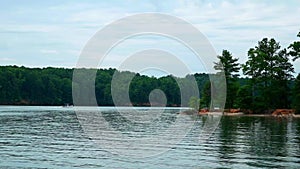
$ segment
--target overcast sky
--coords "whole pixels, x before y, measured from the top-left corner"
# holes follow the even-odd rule
[[[49,66],[60,67],[75,67],[81,51],[86,43],[95,33],[108,24],[117,19],[134,14],[146,12],[157,12],[164,13],[179,17],[189,22],[194,25],[206,36],[213,46],[219,55],[224,48],[228,50],[243,63],[247,60],[247,52],[250,47],[254,47],[258,41],[265,37],[274,38],[279,41],[282,47],[287,47],[292,41],[299,40],[296,36],[300,29],[300,0],[269,0],[265,1],[255,0],[228,0],[224,1],[218,0],[213,1],[205,0],[194,1],[188,0],[170,0],[164,1],[158,0],[140,1],[136,0],[104,1],[94,1],[88,0],[84,1],[74,0],[70,1],[53,0],[49,1],[31,0],[9,0],[11,1],[0,1],[0,65],[22,65],[32,67],[45,67]],[[171,48],[175,46],[169,45],[168,39],[151,37],[137,37],[128,40],[116,50],[112,52],[105,62],[106,67],[118,67],[123,56],[133,53],[144,48],[157,48],[161,45],[164,48]],[[204,71],[199,64],[194,62],[183,56],[179,56],[190,67],[193,72],[199,72]],[[297,72],[300,72],[300,60],[294,64]],[[185,54],[184,49],[182,49],[181,54]],[[162,43],[152,43],[158,41]],[[178,49],[173,49],[176,53]]]

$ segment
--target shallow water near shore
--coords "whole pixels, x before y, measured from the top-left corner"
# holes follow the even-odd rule
[[[292,118],[257,117],[245,116],[223,116],[217,128],[208,140],[199,143],[199,135],[207,117],[203,116],[187,116],[186,120],[190,120],[195,122],[193,127],[181,141],[173,145],[169,145],[169,150],[154,156],[143,158],[131,158],[113,154],[108,150],[102,147],[89,138],[82,128],[73,108],[51,107],[34,107],[0,106],[0,168],[300,168],[300,118]],[[106,119],[111,122],[112,126],[119,129],[133,137],[136,131],[129,127],[127,123],[116,117],[117,111],[113,108],[107,107],[105,108],[100,108]],[[161,119],[161,124],[170,123],[172,118],[176,116],[180,110],[176,108],[170,108],[160,115]],[[143,128],[138,132],[156,135],[155,132],[166,126],[162,125],[153,125],[149,124],[149,127]],[[176,131],[172,131],[175,138],[176,136]],[[84,110],[90,111],[89,107]],[[167,123],[163,120],[169,120]],[[144,149],[143,151],[152,151]]]

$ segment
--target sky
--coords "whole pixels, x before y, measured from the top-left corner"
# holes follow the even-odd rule
[[[181,18],[195,26],[211,43],[217,54],[221,54],[223,49],[229,50],[235,58],[239,58],[239,62],[244,63],[247,59],[247,51],[251,48],[256,46],[258,41],[265,37],[270,38],[274,38],[279,41],[282,47],[286,47],[291,43],[300,39],[295,36],[300,30],[300,24],[299,20],[300,12],[300,0],[289,0],[285,1],[277,0],[245,0],[241,1],[235,0],[167,0],[163,1],[159,0],[122,0],[117,1],[113,0],[108,1],[88,0],[83,1],[75,0],[67,0],[63,1],[59,0],[44,1],[34,0],[13,0],[7,1],[1,0],[0,5],[0,65],[14,65],[32,67],[65,67],[69,68],[76,67],[80,54],[86,44],[95,33],[114,21],[131,15],[148,12],[155,12],[167,14]],[[168,51],[175,55],[190,68],[191,72],[205,72],[203,66],[193,58],[193,54],[176,41],[165,37],[149,36],[143,36],[139,37],[133,37],[120,44],[111,51],[100,66],[102,68],[114,67],[118,69],[126,57],[144,49],[157,48]],[[300,62],[299,60],[294,63],[295,71],[300,73]]]

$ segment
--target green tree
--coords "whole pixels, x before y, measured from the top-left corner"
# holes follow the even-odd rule
[[[247,109],[245,110],[251,109],[252,105],[252,97],[251,86],[247,85],[245,85],[240,87],[237,93],[237,103],[238,107],[242,109],[243,110]]]
[[[6,69],[1,68],[0,71],[0,101],[4,103],[5,104],[12,104],[19,101],[20,99],[20,80],[22,80],[17,77],[17,73],[13,67],[10,67]]]
[[[293,93],[293,108],[295,108],[297,114],[299,114],[300,112],[300,75],[299,73],[295,81],[295,85],[293,91],[294,95]]]
[[[190,108],[192,108],[197,111],[199,111],[200,107],[200,99],[194,96],[190,98],[189,103],[188,103]]]
[[[294,70],[292,64],[290,63],[286,49],[280,50],[281,46],[273,39],[265,38],[258,42],[258,46],[256,46],[248,51],[248,60],[243,66],[242,64],[244,74],[252,78],[251,79],[253,109],[257,111],[262,111],[269,110],[277,108],[284,108],[288,107],[288,95],[289,93],[288,82],[292,77],[291,73],[295,71]]]
[[[167,104],[170,105],[177,106],[181,104],[181,99],[180,90],[178,85],[176,81],[174,76],[170,75],[167,76],[159,78],[159,89],[161,89],[165,94],[167,98]]]
[[[292,43],[288,48],[289,50],[290,48],[289,55],[293,56],[293,61],[294,61],[299,58],[300,58],[300,41],[296,41]],[[300,38],[300,31],[297,36],[298,37]]]
[[[212,83],[211,85],[210,81],[207,81],[204,85],[201,92],[200,107],[201,108],[210,108],[211,98],[211,87]]]
[[[237,83],[237,78],[239,75],[238,73],[240,69],[240,66],[237,58],[234,58],[230,52],[226,50],[223,50],[222,55],[218,56],[219,62],[215,62],[214,70],[215,69],[221,71],[218,73],[224,73],[225,75],[227,87],[226,100],[225,108],[233,108],[235,105],[236,97],[239,86],[238,81]]]

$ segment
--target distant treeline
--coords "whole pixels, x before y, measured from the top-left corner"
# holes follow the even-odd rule
[[[0,66],[0,105],[56,105],[73,104],[72,93],[72,78],[74,69],[56,68],[31,68],[12,66]],[[133,74],[135,75],[130,84],[129,94],[132,104],[139,106],[149,106],[149,95],[153,89],[160,89],[165,93],[168,106],[181,106],[181,97],[178,85],[175,79],[179,80],[188,79],[193,76],[194,76],[197,83],[201,99],[200,108],[208,107],[210,106],[211,84],[209,80],[209,75],[204,73],[197,73],[193,75],[188,75],[184,78],[180,78],[172,76],[171,75],[159,78],[136,74],[129,72],[120,72],[115,69],[98,69],[95,81],[95,92],[97,100],[99,106],[110,106],[114,105],[111,94],[111,83],[113,75],[116,72],[125,77],[129,74]],[[252,104],[251,92],[247,89],[252,79],[244,78],[237,78],[237,94],[234,99],[234,104],[231,108],[251,108]],[[287,106],[283,106],[283,97],[278,99],[282,101],[282,103],[278,108],[291,108],[293,96],[291,93],[288,97],[289,102]],[[294,82],[292,79],[289,83],[290,90],[294,88]],[[231,95],[227,96],[227,100],[231,99]]]
[[[12,66],[0,66],[0,105],[57,105],[72,104],[72,85],[73,69],[57,68],[31,68]],[[126,76],[126,74],[132,74],[135,76],[130,83],[129,93],[131,101],[134,105],[149,105],[149,95],[152,90],[159,89],[163,91],[167,98],[167,106],[181,106],[180,91],[175,79],[181,79],[173,76],[167,76],[159,78],[146,76],[132,73],[133,72],[120,72],[115,69],[98,69],[95,81],[95,91],[98,105],[103,106],[114,106],[111,94],[111,83],[112,77],[115,72],[120,73],[119,77]],[[202,89],[205,84],[210,80],[207,74],[194,74],[199,89]]]

